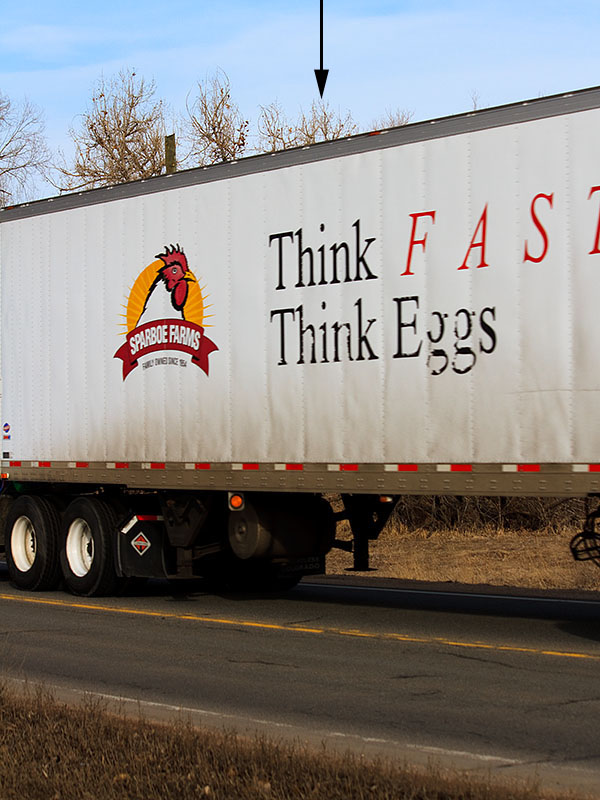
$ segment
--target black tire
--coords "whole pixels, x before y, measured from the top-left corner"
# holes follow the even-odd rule
[[[109,504],[95,497],[81,497],[72,501],[67,508],[63,517],[60,553],[60,563],[65,583],[68,589],[74,594],[82,596],[99,596],[115,594],[119,590],[120,581],[117,575],[115,560],[115,540],[117,516]]]
[[[56,509],[46,498],[35,496],[21,495],[13,502],[7,518],[5,531],[6,559],[12,584],[21,590],[38,591],[51,590],[56,588],[60,580],[59,551],[60,529],[60,518]]]

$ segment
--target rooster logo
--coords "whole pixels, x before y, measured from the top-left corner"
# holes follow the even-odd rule
[[[153,294],[160,287],[161,281],[164,285],[164,289],[170,294],[170,301],[173,308],[185,319],[184,307],[188,298],[189,290],[189,283],[195,280],[190,274],[187,259],[178,243],[176,246],[166,246],[164,253],[159,254],[155,257],[162,262],[162,266],[158,268],[157,273],[149,289],[137,324],[144,317]]]
[[[201,287],[189,267],[188,260],[182,248],[179,244],[167,246],[138,276],[130,290],[126,304],[123,324],[127,340],[117,351],[114,357],[123,360],[123,379],[138,366],[140,358],[156,351],[177,350],[192,355],[191,362],[208,374],[208,355],[219,348],[204,334],[204,328],[210,324],[205,321],[213,316],[206,311],[211,307],[206,302],[205,287]]]

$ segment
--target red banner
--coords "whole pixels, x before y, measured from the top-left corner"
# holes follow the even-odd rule
[[[138,360],[151,353],[161,351],[180,351],[192,355],[191,361],[208,375],[209,371],[208,357],[211,352],[218,350],[214,342],[204,335],[204,329],[200,326],[184,320],[163,319],[151,321],[135,328],[127,334],[126,342],[117,351],[113,357],[123,360],[123,381],[138,364]]]

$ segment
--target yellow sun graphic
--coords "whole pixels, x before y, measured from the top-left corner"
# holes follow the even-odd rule
[[[126,320],[120,324],[126,329],[121,333],[125,335],[135,328],[142,313],[149,290],[156,277],[158,272],[164,265],[163,260],[156,260],[147,266],[136,279],[128,295],[127,304],[122,306],[127,313],[119,315]],[[192,271],[188,270],[185,275],[188,280],[188,296],[184,308],[184,319],[203,327],[212,327],[205,321],[213,315],[205,313],[212,305],[205,302],[208,295],[203,294],[206,287],[201,287]]]

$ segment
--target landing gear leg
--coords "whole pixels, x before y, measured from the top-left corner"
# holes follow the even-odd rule
[[[395,507],[397,498],[393,497],[374,497],[370,495],[362,495],[342,494],[345,510],[345,516],[349,521],[353,536],[353,571],[369,571],[369,541],[377,539],[383,529]]]

